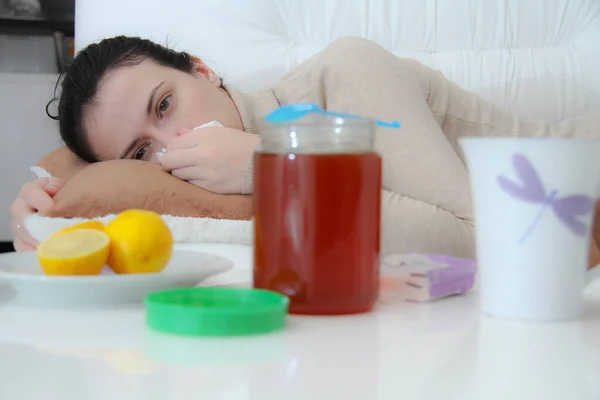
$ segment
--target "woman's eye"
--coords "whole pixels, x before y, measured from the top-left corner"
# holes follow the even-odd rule
[[[172,96],[168,95],[159,102],[158,106],[158,110],[157,111],[160,118],[164,117],[165,115],[169,110],[171,106],[171,102]]]
[[[143,160],[145,157],[147,153],[149,146],[149,144],[147,144],[139,148],[135,151],[133,155],[133,159],[139,160]]]

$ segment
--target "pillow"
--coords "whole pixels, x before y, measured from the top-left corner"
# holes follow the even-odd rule
[[[51,217],[76,218],[93,218],[117,213],[132,208],[146,209],[165,215],[240,220],[249,220],[252,215],[252,197],[243,195],[219,195],[181,180],[164,171],[160,165],[137,160],[113,160],[86,165],[72,176],[58,192],[55,196],[53,208],[39,215]]]

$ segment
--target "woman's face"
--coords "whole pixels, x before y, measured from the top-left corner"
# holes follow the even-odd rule
[[[149,58],[138,64],[119,67],[107,73],[100,82],[95,99],[84,111],[84,125],[88,141],[94,154],[101,160],[106,160],[126,158],[156,161],[156,155],[175,136],[186,132],[199,125],[215,120],[227,127],[242,130],[243,126],[237,108],[226,92],[220,88],[221,81],[211,69],[197,59],[194,73],[188,73],[160,65]]]

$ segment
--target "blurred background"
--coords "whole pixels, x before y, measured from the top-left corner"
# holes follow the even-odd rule
[[[23,183],[34,178],[26,166],[32,165],[51,149],[61,146],[56,123],[45,115],[46,104],[55,96],[54,89],[60,75],[73,58],[74,18],[75,0],[0,0],[0,159],[11,167],[1,169],[0,185],[3,194],[0,198],[0,210],[3,222],[0,228],[0,252],[12,251],[12,235],[8,215],[9,206]]]
[[[73,56],[74,17],[75,0],[0,0],[0,73],[58,73],[62,72]]]

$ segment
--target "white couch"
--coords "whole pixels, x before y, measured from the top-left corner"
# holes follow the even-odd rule
[[[288,70],[322,49],[334,39],[345,36],[362,36],[378,42],[399,56],[410,57],[441,70],[451,79],[502,107],[515,109],[524,117],[556,119],[579,115],[600,105],[600,0],[488,0],[476,2],[469,0],[423,1],[411,0],[171,0],[78,0],[76,4],[76,48],[80,49],[91,42],[118,34],[139,35],[197,55],[214,68],[228,82],[248,90],[272,83]],[[0,207],[7,207],[27,175],[26,168],[34,161],[30,155],[19,160],[13,157],[10,165],[2,164],[4,186],[0,199]],[[38,154],[55,146],[47,137],[56,133],[41,130],[25,134],[46,140],[32,151],[19,141],[10,142],[19,148],[4,149],[5,154]],[[10,227],[6,212],[0,220],[0,239],[10,239]],[[39,128],[44,124],[17,121],[5,135],[15,135],[28,124]],[[8,103],[8,109],[0,109],[10,119],[13,112],[10,108],[20,109],[24,105]],[[44,119],[42,109],[31,113],[32,120]],[[0,106],[6,95],[0,85]],[[53,88],[48,84],[46,97],[50,97]],[[41,103],[39,98],[24,101]]]

